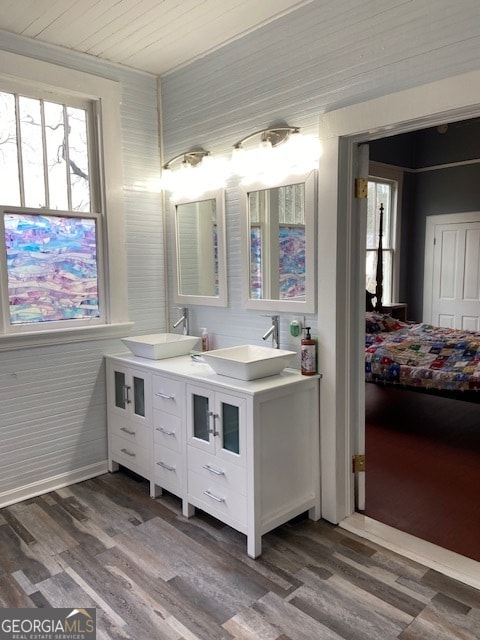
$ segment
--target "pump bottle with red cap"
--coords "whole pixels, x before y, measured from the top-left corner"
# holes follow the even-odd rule
[[[305,327],[306,335],[301,341],[301,373],[308,376],[315,375],[316,371],[316,343],[314,339],[312,339],[310,332],[310,327]]]

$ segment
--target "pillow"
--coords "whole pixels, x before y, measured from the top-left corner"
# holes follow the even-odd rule
[[[375,333],[395,331],[404,327],[406,324],[394,318],[388,314],[383,314],[376,311],[371,312],[366,312],[366,333]]]

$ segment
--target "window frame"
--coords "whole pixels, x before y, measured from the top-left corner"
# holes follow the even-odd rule
[[[386,304],[398,301],[400,274],[400,249],[402,204],[403,176],[403,171],[392,166],[372,161],[370,161],[368,181],[373,182],[388,183],[393,185],[392,194],[390,236],[391,244],[389,248],[384,248],[384,252],[390,252],[392,265],[392,279],[390,284],[391,290],[391,300],[382,300]],[[366,253],[374,250],[366,248]]]
[[[98,237],[98,259],[99,287],[103,289],[104,323],[89,323],[88,319],[82,326],[52,327],[25,325],[19,330],[18,324],[13,331],[10,324],[5,326],[5,313],[0,328],[0,351],[14,349],[125,336],[134,323],[128,321],[127,270],[125,251],[113,250],[109,251],[109,247],[125,247],[125,218],[123,194],[122,150],[119,134],[121,130],[120,106],[121,100],[121,88],[118,82],[5,51],[0,51],[0,90],[25,94],[26,88],[30,87],[30,95],[54,101],[68,101],[68,97],[93,102],[92,116],[95,139],[93,149],[98,165],[98,183],[93,181],[91,186],[92,198],[92,211],[99,212]],[[2,211],[17,211],[28,212],[28,208],[2,207]],[[54,215],[63,213],[56,210],[44,210]]]

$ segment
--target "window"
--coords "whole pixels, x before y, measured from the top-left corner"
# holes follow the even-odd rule
[[[123,252],[106,250],[123,239],[123,204],[118,194],[121,190],[120,146],[118,140],[120,99],[116,83],[0,51],[0,63],[13,57],[19,78],[0,75],[0,286],[1,304],[0,349],[100,337],[109,329],[108,337],[125,332],[126,313],[126,267]],[[79,86],[86,90],[84,96],[75,89]]]
[[[98,268],[99,212],[93,211],[90,174],[93,169],[98,173],[98,162],[92,161],[89,140],[91,103],[80,107],[0,91],[0,203],[2,207],[9,317],[8,322],[11,328],[22,325],[36,326],[47,323],[101,318],[99,295]],[[52,210],[61,210],[69,213],[57,214]]]
[[[380,208],[383,204],[382,236],[383,258],[383,290],[382,303],[393,303],[397,294],[397,263],[398,245],[397,240],[398,234],[397,230],[399,219],[397,215],[397,205],[401,183],[401,174],[392,179],[392,173],[388,172],[389,177],[369,177],[368,188],[367,233],[366,240],[366,289],[375,295],[377,267],[377,250],[379,241],[380,223]],[[385,174],[385,170],[377,172]]]

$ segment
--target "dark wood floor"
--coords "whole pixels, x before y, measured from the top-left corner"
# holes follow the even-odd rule
[[[0,607],[96,607],[99,639],[164,640],[347,640],[418,640],[478,639],[480,626],[480,592],[406,559],[322,521],[314,523],[302,517],[264,536],[264,554],[255,561],[246,555],[246,537],[200,512],[188,521],[182,515],[179,500],[167,494],[155,500],[150,499],[146,482],[118,471],[0,510]]]
[[[480,404],[431,396],[402,389],[367,383],[366,388],[366,507],[365,514],[379,521],[428,541],[476,560],[480,562]]]

